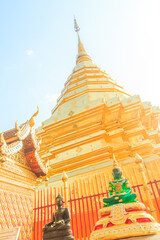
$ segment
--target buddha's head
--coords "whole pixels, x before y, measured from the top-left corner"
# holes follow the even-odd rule
[[[123,178],[122,177],[122,172],[120,167],[116,159],[114,153],[113,156],[113,168],[112,173],[115,181],[116,180]]]
[[[59,208],[60,207],[62,206],[64,201],[62,196],[60,194],[60,192],[56,198],[56,204]]]
[[[121,168],[114,168],[112,172],[113,174],[114,180],[117,180],[122,178],[122,173],[120,169]]]

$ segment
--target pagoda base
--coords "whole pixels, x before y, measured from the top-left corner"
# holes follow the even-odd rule
[[[156,236],[156,235],[154,234],[159,233],[158,230],[160,226],[158,225],[160,224],[150,223],[151,224],[145,223],[147,224],[132,224],[132,227],[130,226],[113,227],[109,230],[111,231],[106,231],[106,229],[93,232],[91,235],[90,240],[109,240],[120,239],[124,239],[129,238],[129,240],[132,239],[129,237],[134,237],[135,240],[135,237],[143,236],[142,240],[143,239],[149,235]],[[138,240],[138,238],[136,239]],[[144,230],[145,229],[147,230]]]
[[[135,237],[125,238],[121,238],[118,240],[160,240],[160,234],[153,234],[155,235],[143,236]]]
[[[146,208],[144,204],[142,203],[137,202],[133,202],[133,203],[122,204],[118,204],[108,207],[99,210],[99,214],[100,218],[97,222],[95,226],[94,231],[91,233],[90,240],[103,240],[124,239],[129,238],[129,240],[131,240],[131,237],[138,237],[142,236],[144,237],[140,239],[147,239],[148,235],[157,236],[154,234],[159,234],[160,232],[160,224],[156,222],[154,218],[149,214],[146,212]],[[154,239],[156,238],[152,238],[150,239]]]

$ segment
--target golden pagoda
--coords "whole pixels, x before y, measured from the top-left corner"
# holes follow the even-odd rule
[[[158,127],[160,116],[160,108],[152,106],[150,102],[142,102],[139,95],[131,95],[125,92],[123,88],[104,71],[95,64],[87,53],[81,40],[79,34],[79,27],[75,19],[75,30],[78,36],[78,53],[75,66],[71,74],[68,78],[53,110],[50,118],[44,121],[36,131],[37,136],[42,141],[39,153],[43,162],[48,164],[48,171],[46,181],[40,181],[36,188],[35,198],[34,239],[39,240],[42,235],[37,236],[42,228],[46,223],[46,217],[51,220],[51,212],[54,208],[55,197],[58,192],[65,196],[65,202],[70,206],[72,220],[71,224],[75,239],[88,239],[98,219],[98,211],[101,207],[99,202],[100,197],[108,194],[108,183],[112,177],[113,155],[114,154],[124,173],[124,176],[128,179],[137,195],[137,198],[142,201],[145,205],[150,207],[150,211],[160,219],[160,195],[159,191],[160,173],[160,164],[159,160],[160,152],[160,132]],[[66,171],[68,178],[64,182],[64,189],[69,193],[63,192],[62,183],[62,173]],[[134,162],[138,153],[143,160],[143,164]]]
[[[154,107],[148,102],[143,103],[138,95],[132,96],[125,92],[123,88],[114,81],[106,72],[102,70],[95,64],[87,53],[81,40],[79,34],[79,27],[75,19],[75,29],[78,35],[78,53],[75,67],[67,80],[55,107],[53,108],[51,117],[43,122],[36,132],[38,137],[42,139],[40,154],[41,158],[45,161],[49,161],[49,166],[48,175],[50,178],[49,184],[58,182],[61,178],[61,174],[66,171],[70,179],[87,174],[92,174],[100,170],[105,171],[111,169],[112,165],[112,154],[114,153],[121,164],[129,165],[134,162],[134,156],[137,151],[146,161],[151,163],[158,159],[160,154],[160,142],[158,126],[160,111],[159,107]]]

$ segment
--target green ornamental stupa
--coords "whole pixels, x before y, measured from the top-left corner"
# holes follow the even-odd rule
[[[130,185],[127,179],[123,179],[122,174],[122,172],[116,160],[114,154],[113,157],[113,163],[114,167],[113,170],[113,174],[114,180],[109,183],[109,198],[105,198],[103,199],[104,207],[113,206],[111,205],[122,203],[126,203],[135,202],[137,197],[136,194],[132,194],[131,186]]]
[[[109,184],[109,197],[107,198],[104,197],[102,200],[103,204],[103,208],[99,210],[99,220],[97,221],[93,231],[90,236],[90,240],[105,240],[118,239],[122,239],[130,237],[136,237],[153,234],[156,234],[160,232],[160,224],[156,222],[156,221],[150,214],[146,212],[146,206],[142,203],[136,200],[137,197],[135,193],[132,193],[132,190],[128,180],[123,178],[121,169],[113,154],[113,180]]]

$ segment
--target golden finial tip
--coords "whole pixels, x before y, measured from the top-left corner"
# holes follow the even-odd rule
[[[18,132],[20,129],[18,123],[18,119],[15,123],[15,127]]]
[[[114,152],[113,154],[113,160],[115,160],[116,162],[116,158]]]
[[[38,115],[39,111],[39,107],[37,105],[37,110],[32,116],[29,121],[30,127],[33,127],[35,124],[34,117],[36,117]]]
[[[1,141],[2,144],[5,145],[6,145],[6,142],[4,136],[4,132],[2,132],[0,137]]]
[[[136,161],[134,162],[138,163],[143,162],[143,160],[141,156],[137,153],[136,152],[135,157]]]
[[[67,181],[68,179],[68,177],[65,171],[63,171],[62,180],[63,181]]]
[[[142,158],[137,152],[135,155],[135,158],[142,159]]]

